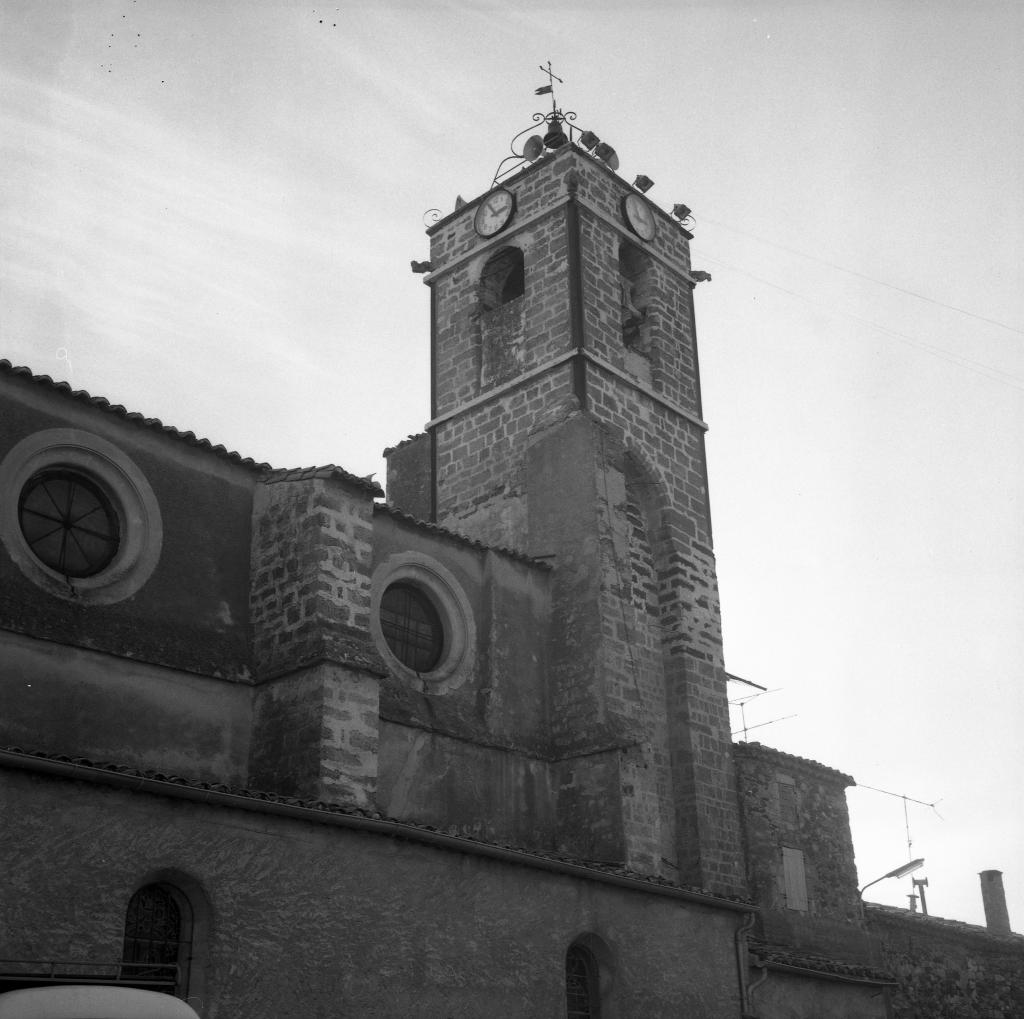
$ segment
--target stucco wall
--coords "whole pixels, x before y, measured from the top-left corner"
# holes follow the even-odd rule
[[[251,688],[88,650],[0,630],[0,745],[122,763],[190,778],[236,785],[245,784],[250,741]]]
[[[751,992],[752,1013],[759,1019],[888,1019],[887,1002],[888,988],[877,986],[803,977],[780,972],[770,972],[766,980]]]
[[[447,582],[459,588],[469,618],[448,620],[453,625],[462,626],[472,641],[456,674],[440,685],[399,670],[382,646],[389,673],[381,680],[381,721],[378,806],[385,814],[526,846],[553,848],[548,701],[545,679],[549,617],[548,571],[526,561],[492,551],[381,509],[374,514],[374,585],[385,588],[390,569],[409,563],[444,570]]]
[[[125,906],[136,887],[157,877],[188,887],[205,931],[194,948],[196,1007],[205,1019],[295,1019],[397,1016],[548,1019],[564,1016],[564,952],[572,940],[590,931],[610,950],[605,1019],[667,1015],[732,1016],[739,1012],[733,936],[742,914],[385,837],[246,811],[219,808],[12,771],[1,772],[5,825],[0,833],[0,861],[7,893],[0,923],[0,957],[27,959],[73,958],[106,961],[119,958]]]
[[[231,680],[248,680],[250,671],[247,627],[251,501],[256,472],[157,431],[126,423],[116,415],[70,399],[14,377],[3,377],[4,399],[0,404],[0,462],[19,439],[50,429],[76,429],[114,444],[132,461],[155,494],[162,520],[162,545],[157,565],[146,583],[132,597],[109,605],[90,605],[71,597],[58,599],[37,587],[12,561],[9,550],[0,541],[0,626],[53,641],[121,654],[142,661]]]

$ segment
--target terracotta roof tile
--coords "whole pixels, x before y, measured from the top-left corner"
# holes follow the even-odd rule
[[[811,971],[839,977],[867,980],[884,983],[895,983],[894,975],[884,970],[819,955],[803,953],[787,947],[751,941],[749,947],[751,952],[766,964]]]
[[[384,449],[383,454],[385,457],[389,456],[392,452],[396,451],[412,443],[422,439],[427,438],[429,433],[425,432],[415,434],[411,434],[404,439],[391,446]]]
[[[1024,935],[1016,933],[1004,934],[990,930],[986,927],[933,915],[927,915],[902,908],[873,903],[865,903],[866,919],[892,920],[925,927],[940,928],[949,932],[975,936],[983,936],[1003,941],[1010,939],[1024,944]]]
[[[301,480],[310,477],[332,478],[362,487],[376,497],[382,497],[384,493],[380,486],[371,480],[354,475],[334,465],[320,467],[293,469],[274,469],[266,462],[258,462],[198,436],[193,431],[183,431],[160,421],[126,409],[123,405],[110,403],[106,398],[92,395],[84,390],[75,390],[66,382],[59,382],[46,375],[36,375],[28,367],[16,366],[6,359],[0,359],[0,373],[23,379],[66,397],[122,419],[140,427],[159,432],[193,447],[204,450],[229,461],[262,474],[269,481]]]
[[[737,742],[732,745],[735,756],[753,758],[774,757],[784,762],[807,769],[811,769],[825,777],[840,782],[845,786],[855,786],[856,782],[854,778],[833,768],[812,760],[787,753],[757,742]]]
[[[383,497],[384,493],[380,485],[369,477],[357,476],[335,465],[325,465],[317,467],[277,469],[270,469],[265,476],[265,480],[269,483],[303,481],[315,479],[337,480],[360,488],[377,497]]]
[[[223,445],[216,445],[190,431],[182,431],[155,418],[146,417],[138,412],[128,411],[123,405],[113,404],[104,397],[93,396],[84,390],[75,390],[66,382],[54,381],[49,375],[36,375],[27,367],[14,365],[6,359],[0,359],[0,373],[21,378],[33,384],[41,386],[68,398],[121,418],[141,427],[160,432],[195,447],[203,449],[240,465],[259,471],[269,469],[269,464],[257,462],[251,458],[244,458],[236,452],[227,450]]]

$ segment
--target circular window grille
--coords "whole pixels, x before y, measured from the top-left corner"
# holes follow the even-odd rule
[[[385,590],[380,602],[380,623],[384,638],[395,657],[407,667],[418,673],[430,672],[438,665],[444,651],[444,630],[440,615],[426,594],[416,586],[405,583],[394,583]]]
[[[119,547],[119,526],[118,517],[109,499],[97,485],[85,476],[66,470],[48,470],[35,475],[24,485],[19,502],[19,525],[30,550],[44,565],[68,578],[85,578],[99,573],[114,559]]]

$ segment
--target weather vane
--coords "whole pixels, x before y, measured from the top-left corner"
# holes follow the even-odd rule
[[[553,73],[551,62],[549,59],[546,69],[543,65],[539,65],[539,69],[549,77],[549,84],[535,88],[535,95],[540,95],[551,94],[552,98],[552,109],[553,113],[557,112],[557,108],[554,93],[554,81],[564,84],[564,81]]]

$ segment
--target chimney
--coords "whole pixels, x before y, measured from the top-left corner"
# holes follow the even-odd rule
[[[1000,934],[1010,934],[1011,931],[1002,879],[1002,872],[997,870],[987,870],[980,873],[981,887],[986,924],[989,931]]]

